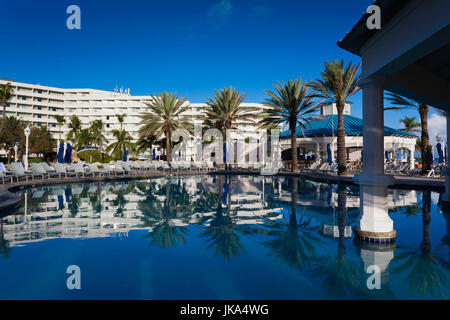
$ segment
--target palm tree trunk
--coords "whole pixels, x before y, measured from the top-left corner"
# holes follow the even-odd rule
[[[429,229],[431,218],[431,192],[429,191],[424,191],[423,194],[423,211],[422,215],[423,231],[423,236],[421,246],[421,250],[426,254],[430,253],[431,247],[429,233]]]
[[[347,175],[346,158],[347,158],[345,144],[345,138],[344,117],[343,113],[345,105],[344,103],[337,104],[338,118],[337,141],[337,149],[338,171],[338,175],[343,176]]]
[[[6,119],[6,101],[3,101],[2,104],[3,111],[1,128],[0,129],[0,133],[2,133],[5,125]]]
[[[290,123],[291,137],[291,141],[292,159],[292,172],[298,172],[298,166],[297,153],[296,134],[296,123],[294,122],[292,123]]]
[[[289,225],[294,228],[297,228],[297,222],[296,211],[298,195],[298,178],[292,178],[292,183],[291,204],[291,213],[289,221]]]
[[[166,158],[168,163],[170,164],[172,159],[171,158],[171,150],[170,139],[171,139],[169,130],[166,130],[165,134],[166,138]]]
[[[341,249],[345,248],[345,236],[346,214],[346,187],[342,185],[338,185],[338,218],[339,240],[339,246]]]
[[[102,130],[100,130],[99,144],[100,160],[103,161],[102,146]]]
[[[430,157],[431,153],[431,146],[429,145],[428,122],[428,114],[429,110],[428,106],[424,105],[419,105],[419,112],[421,120],[421,128],[422,126],[421,134],[421,138],[422,146],[421,150],[422,164],[422,175],[427,175],[428,171],[431,170],[431,161]]]

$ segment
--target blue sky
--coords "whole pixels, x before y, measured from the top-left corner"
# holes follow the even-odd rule
[[[339,48],[336,43],[357,22],[372,0],[319,1],[301,0],[157,0],[74,0],[42,1],[20,0],[10,1],[2,0],[2,9],[0,13],[0,28],[7,31],[2,34],[2,41],[0,77],[12,79],[16,81],[68,88],[89,88],[111,90],[117,85],[130,88],[133,95],[146,95],[163,91],[175,92],[193,102],[204,102],[214,89],[232,85],[247,93],[247,102],[261,102],[265,97],[264,89],[271,89],[273,82],[299,78],[310,80],[318,77],[326,60],[341,59],[358,63],[360,58]],[[81,8],[81,30],[68,30],[66,26],[66,8],[74,3]],[[398,129],[400,118],[412,112],[391,112],[385,116],[385,124]],[[361,93],[353,98],[352,115],[361,116]]]

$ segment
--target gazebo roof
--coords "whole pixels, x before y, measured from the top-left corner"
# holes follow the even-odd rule
[[[296,137],[317,137],[337,135],[338,117],[337,115],[329,115],[322,118],[323,119],[310,121],[311,127],[305,125],[304,131],[303,135],[300,127],[297,126],[296,131]],[[357,136],[363,134],[363,123],[362,119],[349,115],[344,115],[344,125],[346,136]],[[384,136],[399,136],[411,138],[417,138],[414,134],[407,133],[402,131],[384,126]],[[291,131],[287,130],[280,134],[280,138],[286,138],[291,136]]]

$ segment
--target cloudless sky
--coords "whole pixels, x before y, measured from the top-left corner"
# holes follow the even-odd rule
[[[2,41],[0,52],[0,77],[22,82],[66,88],[88,88],[112,91],[116,85],[130,88],[132,95],[146,95],[163,91],[172,91],[192,102],[204,102],[213,90],[231,85],[236,87],[247,94],[246,102],[261,102],[265,97],[264,89],[272,89],[272,83],[301,77],[305,80],[316,79],[322,70],[324,61],[339,59],[359,63],[360,58],[339,48],[336,43],[360,18],[373,0],[324,0],[320,1],[302,0],[120,0],[39,0],[0,0],[0,26]],[[81,8],[81,30],[67,30],[67,7],[74,4]],[[393,112],[386,112],[385,124],[395,128],[399,128],[399,119],[406,114],[418,117],[414,112],[403,111]],[[361,92],[352,98],[352,114],[361,118]]]

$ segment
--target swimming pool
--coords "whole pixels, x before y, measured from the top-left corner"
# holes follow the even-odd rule
[[[359,217],[359,188],[352,186],[329,185],[297,178],[250,176],[206,176],[172,177],[144,180],[46,186],[19,190],[22,200],[21,208],[1,219],[0,299],[433,299],[448,299],[450,284],[450,216],[438,209],[439,194],[431,191],[389,190],[388,200],[389,212],[397,232],[396,244],[366,244],[355,240],[351,227],[357,225]],[[67,268],[72,265],[79,266],[81,289],[69,290],[67,286]],[[369,290],[367,267],[376,264],[381,272],[380,289]]]

